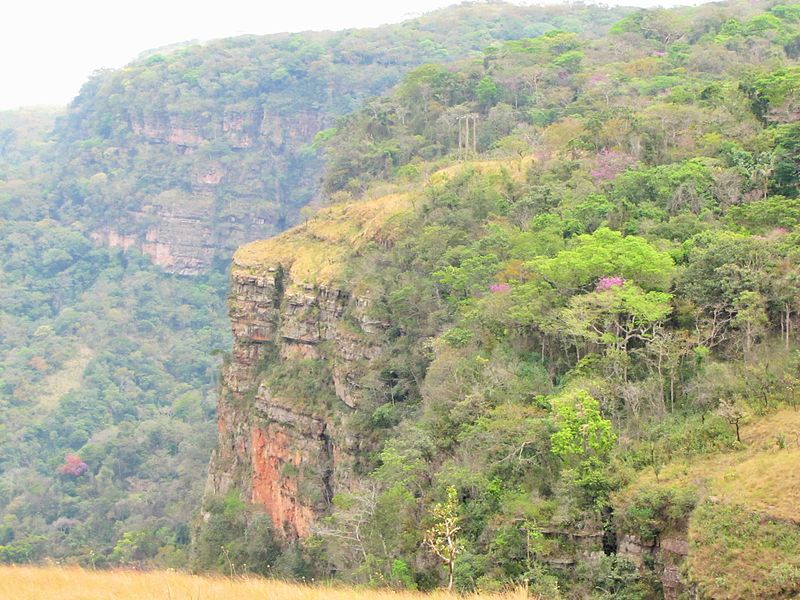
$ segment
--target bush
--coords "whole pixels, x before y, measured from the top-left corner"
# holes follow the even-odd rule
[[[671,530],[683,528],[692,511],[698,503],[697,491],[693,488],[686,488],[674,486],[663,486],[655,485],[641,488],[635,491],[633,496],[617,515],[621,531],[635,535],[647,543],[655,543],[658,537],[663,533]]]

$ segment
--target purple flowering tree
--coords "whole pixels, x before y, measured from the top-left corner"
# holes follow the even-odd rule
[[[604,149],[596,155],[596,167],[591,171],[591,175],[595,182],[606,182],[612,180],[636,162],[635,158],[629,155],[620,152]]]
[[[607,276],[599,279],[596,285],[595,291],[601,292],[602,291],[606,291],[616,287],[621,287],[624,283],[624,278],[617,276]]]
[[[496,284],[492,284],[489,289],[491,293],[506,293],[510,291],[510,285],[506,283],[500,283]]]

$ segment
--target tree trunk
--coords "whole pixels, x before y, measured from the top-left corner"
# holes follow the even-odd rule
[[[448,592],[452,592],[454,581],[454,560],[448,561],[448,586],[447,588]]]

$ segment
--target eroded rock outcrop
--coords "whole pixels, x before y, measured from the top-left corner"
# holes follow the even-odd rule
[[[350,486],[360,441],[348,431],[348,421],[359,406],[363,394],[359,382],[365,364],[381,356],[384,324],[373,315],[370,289],[351,290],[339,273],[344,261],[364,243],[379,240],[387,244],[383,224],[409,207],[404,196],[393,196],[356,205],[324,209],[316,219],[275,238],[245,246],[235,254],[228,310],[235,339],[231,356],[224,366],[219,407],[219,442],[210,467],[207,494],[221,495],[235,489],[270,515],[276,531],[287,540],[308,535],[315,520],[329,510],[334,491]],[[296,376],[304,368],[317,369],[312,376]],[[295,384],[313,382],[312,388]]]
[[[312,197],[316,185],[302,186],[294,181],[317,181],[311,174],[318,166],[318,160],[305,150],[324,123],[323,113],[310,111],[289,115],[224,106],[213,113],[177,113],[161,110],[133,113],[127,118],[127,129],[130,133],[124,146],[117,149],[124,156],[148,156],[146,161],[134,161],[124,167],[125,181],[117,178],[119,156],[108,154],[98,167],[104,169],[92,175],[104,184],[98,195],[113,203],[119,195],[127,206],[124,218],[99,218],[91,237],[99,244],[141,251],[166,271],[193,276],[206,271],[217,258],[227,260],[240,245],[276,234],[287,225],[287,218]],[[164,178],[158,171],[170,164],[170,178]],[[141,191],[141,181],[159,181]]]
[[[677,531],[669,535],[661,536],[651,542],[647,542],[636,536],[628,534],[622,536],[618,550],[620,556],[627,558],[640,567],[648,565],[661,582],[665,600],[676,600],[686,589],[686,584],[681,573],[681,567],[689,552],[689,545],[685,531]]]

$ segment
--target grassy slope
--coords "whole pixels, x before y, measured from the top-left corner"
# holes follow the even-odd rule
[[[383,244],[395,239],[392,222],[415,210],[417,202],[423,203],[425,193],[416,185],[410,184],[382,195],[379,190],[372,199],[334,205],[323,208],[305,223],[276,236],[244,245],[235,254],[233,268],[255,273],[280,265],[290,274],[295,283],[327,285],[336,282],[350,257],[371,242]],[[449,165],[430,174],[428,184],[441,183],[467,169],[486,175],[496,175],[504,170],[510,178],[521,179],[533,160],[531,156],[522,160],[489,160],[461,162]]]
[[[687,579],[697,587],[703,598],[766,598],[793,597],[800,592],[800,439],[800,410],[782,410],[763,418],[753,419],[742,426],[742,448],[736,451],[670,462],[660,471],[657,482],[654,473],[646,472],[619,496],[622,505],[640,489],[653,485],[696,490],[700,502],[688,521],[689,555],[686,565]]]
[[[354,589],[345,587],[307,586],[253,577],[231,579],[218,577],[202,577],[176,572],[94,571],[77,568],[0,566],[0,598],[21,600],[230,600],[268,599],[273,600],[444,600],[460,598],[493,598],[497,600],[521,600],[528,597],[523,590],[502,595],[482,596],[458,596],[442,592],[429,594]]]

